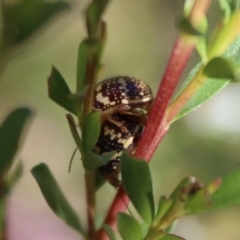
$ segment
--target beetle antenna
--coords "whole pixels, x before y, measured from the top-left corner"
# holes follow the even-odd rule
[[[71,171],[71,166],[75,155],[78,148],[79,147],[76,147],[71,157],[69,165],[69,169],[68,170],[70,174]]]
[[[135,218],[128,205],[124,199],[122,195],[121,196],[121,197],[123,201],[124,202],[127,209],[132,217]]]

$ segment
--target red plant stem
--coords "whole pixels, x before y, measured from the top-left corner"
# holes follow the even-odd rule
[[[123,212],[126,210],[127,206],[130,201],[125,191],[121,185],[109,210],[108,214],[105,219],[104,224],[106,224],[110,226],[115,230],[116,228],[116,216],[119,212]],[[107,240],[109,239],[105,231],[102,228],[98,231],[97,238],[95,239],[100,240]]]
[[[149,162],[153,154],[159,143],[168,131],[168,127],[164,129],[160,128],[162,121],[168,105],[177,85],[178,82],[187,62],[194,48],[194,43],[190,44],[184,37],[179,37],[176,42],[173,49],[169,62],[158,91],[156,99],[154,102],[145,130],[136,150],[135,157],[143,159],[148,162]],[[111,206],[104,222],[106,224],[110,226],[114,229],[116,228],[116,216],[118,212],[125,211],[127,207],[125,202],[129,201],[129,200],[123,188],[121,187],[118,192]],[[108,238],[105,232],[101,229],[100,229],[97,236],[97,240],[107,240]],[[124,202],[123,199],[128,200]]]
[[[182,73],[191,54],[194,48],[195,44],[188,41],[183,37],[179,37],[176,42],[174,47],[166,70],[162,80],[155,100],[150,113],[146,127],[140,142],[139,142],[137,150],[135,156],[149,162],[158,145],[161,140],[167,129],[161,129],[161,124],[167,108],[178,83]]]

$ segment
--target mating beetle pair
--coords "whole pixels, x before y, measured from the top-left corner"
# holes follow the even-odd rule
[[[140,80],[124,76],[121,76],[105,80],[97,84],[95,88],[93,110],[101,112],[101,129],[99,137],[93,151],[98,154],[102,154],[114,151],[116,152],[107,164],[99,168],[99,170],[109,183],[116,187],[120,187],[120,182],[118,178],[120,167],[120,158],[123,150],[127,150],[129,153],[133,154],[139,141],[145,126],[149,109],[153,100],[152,92],[149,86]]]

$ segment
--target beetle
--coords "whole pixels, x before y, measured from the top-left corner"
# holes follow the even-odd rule
[[[93,110],[101,112],[101,130],[93,151],[98,154],[102,154],[113,151],[116,152],[106,165],[99,168],[99,170],[105,179],[106,178],[114,187],[119,187],[121,183],[118,178],[120,167],[120,160],[123,150],[127,151],[131,154],[133,154],[141,137],[147,120],[147,116],[153,100],[152,92],[149,86],[140,80],[125,76],[116,77],[107,79],[101,82],[96,85],[94,93]]]
[[[103,176],[109,183],[115,187],[120,187],[121,183],[118,178],[119,173],[120,169],[120,158],[122,154],[123,150],[125,150],[132,154],[133,154],[136,148],[138,142],[142,134],[144,127],[142,124],[142,119],[138,116],[126,114],[115,113],[110,118],[124,125],[127,130],[128,130],[128,134],[123,133],[120,127],[109,120],[105,120],[102,124],[101,129],[98,140],[94,147],[93,151],[98,154],[103,154],[115,151],[114,155],[112,157],[107,164],[103,165],[98,169]]]
[[[117,76],[119,77],[110,78],[105,80],[101,82],[96,85],[94,93],[94,97],[93,110],[101,112],[102,116],[107,116],[112,114],[116,112],[124,112],[128,111],[131,112],[137,109],[147,109],[153,100],[152,92],[149,86],[141,80],[125,76]]]

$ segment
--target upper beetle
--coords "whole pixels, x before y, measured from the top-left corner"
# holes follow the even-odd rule
[[[153,100],[152,92],[149,86],[145,83],[140,80],[126,76],[120,76],[108,79],[101,82],[96,85],[94,95],[93,110],[97,111],[101,111],[102,119],[106,119],[111,115],[117,112],[126,114],[128,112],[137,112],[139,109],[148,111],[150,107]]]

